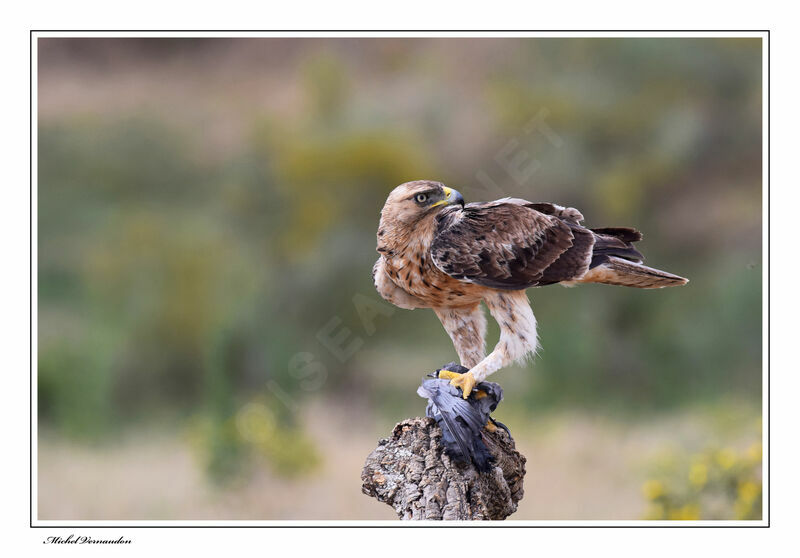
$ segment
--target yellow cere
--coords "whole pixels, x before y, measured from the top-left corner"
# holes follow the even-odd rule
[[[449,187],[443,187],[443,191],[445,195],[445,198],[431,205],[433,206],[430,207],[434,207],[448,203],[451,197],[452,193],[452,189],[448,188]]]

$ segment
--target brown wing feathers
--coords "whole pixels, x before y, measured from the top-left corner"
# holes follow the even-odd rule
[[[596,238],[591,261],[590,268],[593,268],[603,263],[608,262],[610,257],[617,257],[632,261],[639,263],[643,262],[643,255],[633,247],[632,243],[641,240],[642,236],[640,232],[631,228],[599,228],[595,229],[590,229]]]
[[[641,265],[644,256],[632,246],[643,237],[639,231],[626,227],[586,229],[578,223],[584,218],[577,210],[546,203],[533,203],[515,199],[506,199],[483,204],[469,204],[462,210],[454,208],[443,212],[438,219],[436,235],[431,246],[432,260],[437,267],[452,277],[488,287],[514,290],[563,282],[596,282],[646,288],[653,288],[687,283],[687,279]]]
[[[537,203],[527,202],[521,200],[525,206],[545,214],[554,216],[573,224],[578,225],[584,218],[582,214],[577,209],[569,207],[565,207],[550,203]]]
[[[636,229],[628,227],[613,227],[609,228],[597,228],[589,229],[597,235],[614,237],[625,243],[636,242],[642,240],[642,234]]]
[[[462,210],[444,211],[440,217],[436,235],[431,247],[432,258],[437,267],[453,277],[470,281],[483,286],[504,289],[519,289],[573,279],[587,270],[594,240],[591,232],[575,224],[533,209],[521,200],[504,200],[485,204],[469,204]]]
[[[541,286],[575,279],[582,276],[588,271],[596,239],[592,232],[580,226],[570,225],[571,232],[573,236],[573,242],[571,247],[549,266],[545,269],[537,285]]]

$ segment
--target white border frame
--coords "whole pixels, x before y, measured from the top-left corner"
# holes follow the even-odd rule
[[[30,35],[31,71],[31,209],[31,340],[30,367],[31,397],[30,401],[31,487],[30,527],[79,529],[114,527],[121,528],[180,528],[305,527],[464,527],[740,527],[769,527],[769,431],[769,204],[770,152],[769,31],[451,31],[39,31],[31,30]],[[37,214],[38,154],[36,148],[38,144],[38,58],[37,39],[50,37],[86,37],[99,38],[164,37],[187,38],[211,37],[250,38],[256,37],[341,38],[437,38],[520,38],[535,37],[570,38],[762,38],[762,128],[763,132],[762,161],[762,247],[763,251],[762,300],[762,356],[763,478],[762,521],[660,521],[642,520],[608,521],[518,520],[510,519],[503,522],[410,522],[357,520],[263,520],[228,520],[210,521],[188,520],[162,521],[140,520],[108,521],[67,521],[38,519],[37,380],[33,364],[38,361],[38,304],[37,295],[38,227]],[[97,532],[94,538],[110,538],[111,533]]]

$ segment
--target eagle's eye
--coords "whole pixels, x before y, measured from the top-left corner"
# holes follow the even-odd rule
[[[419,203],[423,203],[427,201],[428,197],[428,195],[424,193],[420,193],[415,196],[415,200]]]

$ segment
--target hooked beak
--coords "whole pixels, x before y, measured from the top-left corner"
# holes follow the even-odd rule
[[[454,205],[459,204],[463,207],[465,206],[465,202],[463,197],[461,193],[456,190],[447,187],[443,187],[445,198],[433,205],[435,206],[442,205]]]

